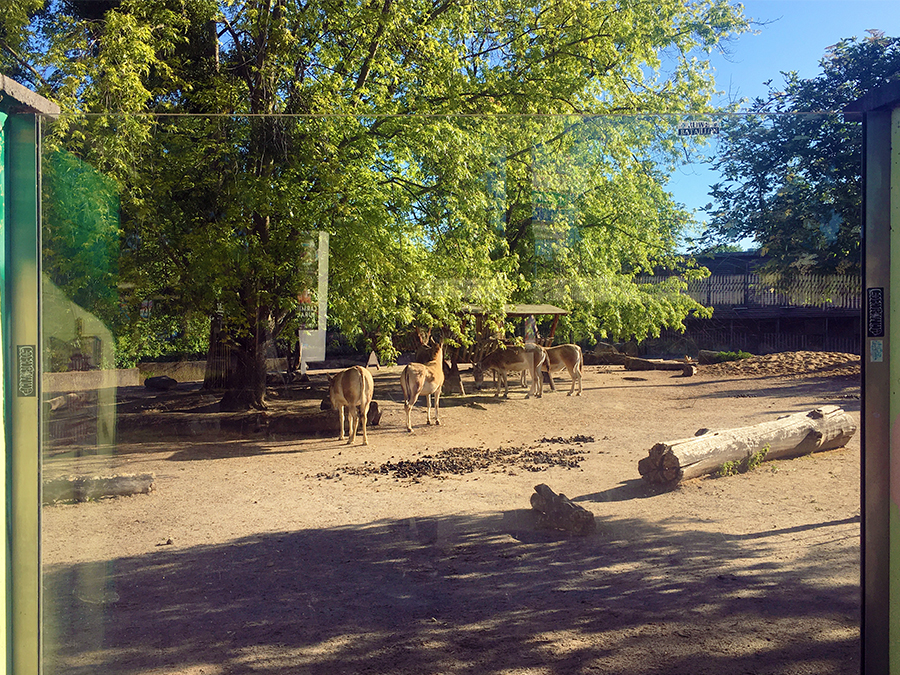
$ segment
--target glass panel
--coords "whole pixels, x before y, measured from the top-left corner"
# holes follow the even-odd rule
[[[736,138],[786,125],[788,118],[639,116],[401,117],[104,116],[61,120],[47,131],[43,169],[43,597],[45,673],[411,672],[780,672],[785,663],[821,673],[854,673],[859,664],[859,263],[839,261],[859,214],[835,190],[827,203],[807,204],[799,183],[758,191],[787,219],[781,225],[833,266],[803,260],[775,274],[758,251],[710,250],[703,221],[725,230],[748,201],[726,163]],[[370,375],[375,398],[349,446],[337,406],[367,381]],[[444,377],[444,394],[405,409],[404,399],[417,374],[427,384]],[[552,348],[554,375],[518,379],[544,354],[526,343]],[[811,116],[789,120],[802,126],[831,124],[835,117]],[[768,251],[770,263],[792,249],[784,242]]]

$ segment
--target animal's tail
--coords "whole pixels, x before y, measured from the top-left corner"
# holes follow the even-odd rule
[[[401,387],[403,394],[403,401],[405,405],[409,405],[410,394],[412,387],[408,379],[412,375],[411,370],[407,365],[401,373]]]
[[[577,349],[577,359],[575,368],[580,375],[583,371],[583,353],[581,347],[578,345],[576,345]]]

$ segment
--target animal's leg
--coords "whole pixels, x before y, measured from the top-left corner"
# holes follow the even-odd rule
[[[552,370],[548,367],[547,372],[548,377],[551,390],[555,392],[556,391],[555,382],[554,384],[553,374]]]
[[[363,445],[368,445],[367,434],[367,417],[369,406],[369,404],[359,406],[360,416],[360,423],[362,427]]]
[[[439,417],[439,407],[440,387],[434,393],[435,420],[435,424],[440,425],[441,423]]]
[[[411,393],[409,384],[407,381],[407,372],[405,368],[401,376],[401,387],[404,399],[404,407],[406,415],[407,425],[407,431],[412,432],[410,413],[411,409],[410,398]]]
[[[355,438],[358,424],[358,406],[348,407],[347,413],[349,426],[347,443],[348,445],[352,444]]]
[[[409,401],[405,401],[404,405],[406,414],[407,426],[407,431],[412,432],[411,419],[411,409],[414,402],[410,403]]]
[[[430,425],[432,424],[431,409],[432,394],[426,394],[425,396],[427,408],[427,424]]]
[[[538,379],[535,375],[535,361],[533,353],[525,353],[525,364],[523,370],[530,370],[532,377],[532,382],[525,397],[526,399],[530,398],[532,394],[536,392],[538,384]]]
[[[344,406],[338,406],[340,426],[340,431],[339,440],[343,440],[345,438],[344,431]]]
[[[579,351],[579,359],[575,367],[575,371],[577,375],[578,381],[578,391],[577,395],[580,396],[582,392],[583,382],[583,357]]]

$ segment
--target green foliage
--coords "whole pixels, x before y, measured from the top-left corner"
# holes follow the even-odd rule
[[[122,368],[132,367],[145,360],[163,360],[167,358],[181,358],[190,357],[204,359],[209,346],[209,320],[207,316],[197,314],[179,317],[173,314],[158,310],[148,317],[131,321],[120,329],[116,337],[116,366]]]
[[[32,25],[44,4],[44,0],[15,0],[17,1],[0,3],[0,73],[22,82],[41,77],[29,59],[29,51],[32,45]]]
[[[764,460],[769,450],[769,446],[765,446],[760,450],[750,454],[741,460],[726,462],[717,470],[716,477],[726,477],[748,472],[756,469]]]
[[[721,351],[716,353],[712,359],[713,363],[719,363],[736,361],[750,358],[753,354],[739,350],[737,352]]]
[[[724,179],[712,187],[711,218],[707,241],[733,241],[752,237],[780,271],[795,273],[805,271],[856,273],[859,267],[861,183],[859,154],[863,132],[858,120],[848,119],[841,112],[846,105],[868,91],[900,78],[900,38],[886,37],[878,31],[869,31],[869,37],[845,39],[830,47],[820,63],[822,72],[814,78],[803,80],[794,72],[784,73],[784,87],[770,86],[769,96],[751,101],[749,115],[726,119],[718,159],[713,163]]]
[[[392,337],[415,326],[445,326],[466,341],[462,309],[471,302],[500,313],[505,302],[548,301],[571,310],[560,331],[571,338],[600,335],[658,335],[662,327],[679,327],[687,314],[707,311],[685,295],[683,279],[652,287],[636,282],[637,275],[674,263],[678,232],[690,217],[662,187],[682,148],[672,139],[679,114],[708,111],[713,79],[702,56],[747,26],[740,9],[720,0],[632,0],[626,3],[528,0],[430,3],[401,0],[377,6],[355,2],[124,0],[91,21],[59,4],[34,29],[46,48],[34,44],[36,68],[44,68],[41,88],[65,107],[47,144],[66,148],[107,175],[120,188],[120,280],[132,286],[133,301],[160,297],[167,317],[224,315],[224,336],[253,362],[268,337],[290,332],[299,294],[310,287],[301,256],[311,232],[330,232],[329,321],[353,339],[374,345],[388,361],[394,356]],[[126,354],[149,348],[160,329],[133,322],[118,332]]]
[[[740,244],[719,243],[711,245],[707,247],[694,251],[694,255],[702,257],[707,257],[725,254],[741,252],[745,252],[746,249]]]
[[[118,316],[119,292],[119,201],[116,187],[112,181],[72,154],[62,151],[52,151],[45,155],[42,168],[43,218],[45,225],[42,234],[42,266],[52,281],[66,292],[69,299],[107,323],[112,324]]]

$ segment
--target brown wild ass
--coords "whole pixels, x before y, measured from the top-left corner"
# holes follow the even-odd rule
[[[578,389],[577,396],[582,394],[582,380],[583,358],[581,347],[575,344],[564,344],[556,346],[543,348],[547,356],[542,370],[548,373],[551,388],[554,392],[556,388],[553,379],[553,372],[565,368],[573,381],[567,396],[571,396],[577,383]]]
[[[331,406],[339,411],[340,429],[339,441],[344,439],[344,410],[347,409],[347,419],[349,427],[349,436],[348,445],[353,444],[359,424],[362,426],[363,445],[368,445],[366,426],[368,411],[373,399],[374,387],[373,377],[368,370],[360,366],[353,366],[329,378],[329,395]]]
[[[420,394],[426,397],[427,412],[427,424],[431,426],[431,398],[434,397],[435,419],[435,424],[440,426],[439,411],[439,401],[441,390],[444,380],[443,341],[433,345],[430,359],[425,363],[412,362],[406,365],[401,374],[401,387],[403,392],[408,431],[412,432],[411,417],[411,410]]]
[[[489,371],[493,371],[497,375],[495,396],[499,396],[501,383],[505,388],[504,397],[508,397],[508,372],[526,371],[531,376],[531,385],[526,395],[527,399],[533,394],[538,398],[542,396],[543,381],[540,373],[546,356],[541,346],[533,344],[527,344],[522,346],[511,346],[501,347],[480,359],[473,367],[476,389],[481,389],[484,382],[484,374]]]

